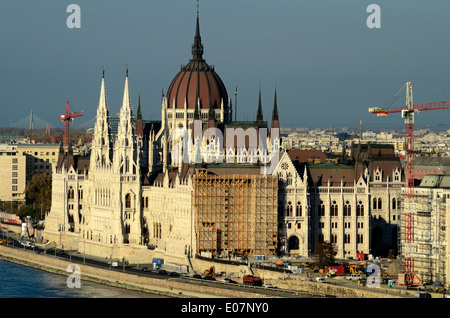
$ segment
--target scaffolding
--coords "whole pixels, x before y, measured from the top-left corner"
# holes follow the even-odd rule
[[[223,173],[225,174],[209,174],[207,169],[196,169],[193,179],[195,223],[197,255],[206,255],[210,254],[214,256],[229,257],[243,255],[253,256],[258,255],[276,255],[278,236],[277,234],[278,182],[277,176],[265,175],[250,175]]]
[[[417,188],[414,201],[411,204],[410,210],[414,217],[414,242],[411,253],[414,258],[414,264],[415,272],[423,283],[432,283],[436,281],[445,282],[446,229],[446,213],[447,205],[444,193],[435,189],[431,189]],[[404,236],[404,219],[401,228],[401,235],[399,235],[399,239]]]

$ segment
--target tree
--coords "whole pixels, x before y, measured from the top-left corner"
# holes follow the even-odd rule
[[[20,210],[19,215],[23,217],[28,215],[34,218],[40,218],[42,209],[42,213],[49,210],[51,206],[52,180],[52,176],[45,173],[33,175],[31,180],[27,182],[26,189],[26,207],[24,207]]]
[[[321,242],[316,245],[313,255],[318,259],[318,265],[320,268],[324,268],[325,266],[329,266],[334,264],[335,256],[337,255],[337,251],[335,246],[331,243],[327,242]]]

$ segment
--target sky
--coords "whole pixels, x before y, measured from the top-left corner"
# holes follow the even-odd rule
[[[234,106],[234,90],[238,86],[237,105],[237,120],[255,120],[260,86],[264,116],[270,122],[276,86],[281,127],[359,129],[360,119],[365,129],[403,129],[403,119],[397,114],[379,118],[367,111],[369,107],[383,107],[408,81],[450,92],[450,37],[450,0],[279,0],[199,0],[200,29],[206,62],[213,66],[223,81]],[[71,104],[72,111],[83,111],[84,115],[73,122],[72,127],[89,125],[95,116],[99,100],[101,77],[104,69],[108,102],[111,113],[119,111],[122,101],[126,69],[128,68],[132,105],[137,110],[137,99],[140,92],[143,118],[156,120],[161,118],[161,93],[166,91],[181,66],[189,62],[194,35],[197,6],[197,0],[39,0],[1,0],[0,8],[0,127],[6,127],[24,120],[31,112],[52,127],[64,127],[58,116],[64,113],[66,100]],[[416,127],[430,127],[449,124],[450,109],[424,112],[416,116]],[[414,86],[414,103],[450,100],[450,93],[426,89],[420,86]],[[73,12],[66,12],[71,3],[80,7],[80,28],[69,28],[66,21]],[[370,3],[379,5],[380,28],[368,28],[367,21],[373,12],[366,12]],[[403,92],[393,107],[400,108],[406,103]]]

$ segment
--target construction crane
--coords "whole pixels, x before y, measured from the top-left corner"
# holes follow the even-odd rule
[[[404,169],[405,173],[404,208],[404,225],[405,223],[404,236],[405,249],[404,258],[404,282],[402,285],[410,286],[422,284],[420,280],[415,273],[414,268],[413,246],[414,244],[414,214],[412,209],[414,198],[414,139],[415,135],[414,130],[414,113],[429,110],[447,109],[450,108],[450,101],[446,101],[414,104],[412,88],[415,85],[443,92],[450,93],[450,92],[421,85],[410,82],[407,82],[393,97],[384,108],[374,107],[369,107],[369,112],[381,116],[386,116],[390,113],[400,113],[405,122],[404,137],[405,165]],[[390,109],[391,104],[399,97],[399,93],[406,87],[406,105],[400,109]]]
[[[70,113],[70,105],[68,101],[66,101],[65,111],[65,115],[60,115],[60,120],[64,122],[64,137],[63,141],[64,145],[64,154],[67,154],[70,141],[71,141],[70,124],[73,119],[77,117],[83,116],[83,112],[76,112]]]

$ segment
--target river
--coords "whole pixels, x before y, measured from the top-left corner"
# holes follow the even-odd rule
[[[67,284],[67,276],[60,275],[24,266],[6,261],[0,259],[0,298],[169,298],[167,297],[144,292],[129,290],[91,282],[82,280],[79,288],[69,288]]]

